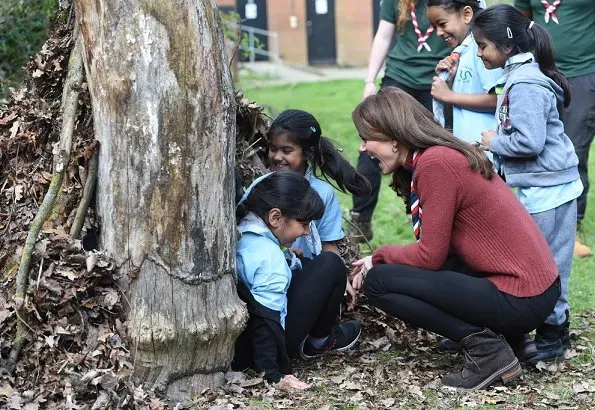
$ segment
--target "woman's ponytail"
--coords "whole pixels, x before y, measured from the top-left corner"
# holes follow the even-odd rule
[[[564,95],[564,105],[566,108],[569,104],[571,99],[571,86],[564,74],[556,67],[551,37],[545,29],[539,25],[530,22],[528,30],[533,39],[534,43],[535,57],[539,65],[540,69],[546,76],[550,78],[563,89]]]

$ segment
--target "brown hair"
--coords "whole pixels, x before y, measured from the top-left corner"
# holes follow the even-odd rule
[[[396,23],[397,29],[403,31],[406,23],[409,18],[409,16],[411,5],[416,5],[417,0],[396,0],[396,5],[398,13],[398,18]]]
[[[355,108],[352,114],[353,121],[362,139],[381,141],[395,141],[411,150],[424,149],[434,146],[445,146],[461,152],[468,160],[471,170],[478,170],[485,179],[490,179],[494,176],[493,166],[483,151],[479,148],[459,139],[439,125],[427,109],[406,92],[395,87],[384,87],[376,94],[368,97]],[[391,187],[400,196],[407,200],[410,193],[411,173],[401,167],[393,172]]]

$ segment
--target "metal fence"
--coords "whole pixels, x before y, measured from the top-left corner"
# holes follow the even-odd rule
[[[245,25],[238,25],[240,32],[241,30],[242,37],[247,36],[248,43],[246,46],[242,40],[239,46],[239,50],[248,53],[249,61],[252,63],[256,61],[256,55],[266,56],[271,62],[280,62],[279,45],[279,37],[277,32],[270,31],[247,26]],[[258,40],[257,35],[266,36],[268,41],[268,49],[264,49]]]

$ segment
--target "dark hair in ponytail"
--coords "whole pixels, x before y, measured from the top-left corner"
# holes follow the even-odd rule
[[[331,140],[321,135],[321,127],[313,115],[305,111],[294,109],[282,111],[271,125],[268,135],[269,141],[279,135],[284,135],[292,142],[300,146],[310,161],[313,173],[319,168],[325,179],[330,183],[329,178],[335,181],[338,189],[344,192],[348,191],[359,196],[367,196],[371,189],[369,181],[356,171],[334,146]]]
[[[564,106],[568,106],[571,98],[570,85],[563,73],[556,67],[551,37],[547,31],[537,24],[532,22],[517,9],[511,5],[501,4],[481,10],[475,15],[472,26],[473,33],[478,37],[482,36],[493,42],[500,51],[512,55],[533,50],[541,71],[564,90]]]
[[[435,6],[439,6],[449,11],[458,11],[462,9],[467,6],[471,7],[471,8],[474,13],[479,11],[481,9],[479,0],[428,0],[427,7]]]
[[[278,208],[284,217],[291,218],[306,222],[322,218],[324,211],[324,203],[318,194],[304,177],[292,171],[280,171],[269,174],[254,185],[245,200],[238,205],[236,211],[236,216],[239,220],[251,211],[265,221],[269,211],[274,208]]]

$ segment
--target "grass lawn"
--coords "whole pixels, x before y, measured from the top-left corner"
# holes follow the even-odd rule
[[[437,349],[436,336],[423,330],[415,329],[364,304],[355,311],[343,316],[359,319],[364,327],[359,345],[342,356],[332,356],[310,362],[294,361],[294,372],[300,379],[312,384],[311,388],[302,392],[284,392],[262,383],[258,375],[248,375],[249,379],[223,391],[208,392],[196,398],[196,408],[204,408],[216,403],[222,408],[272,409],[277,408],[339,409],[418,408],[475,408],[484,409],[557,408],[590,409],[595,408],[595,305],[593,271],[595,262],[595,257],[575,261],[571,282],[572,326],[573,348],[568,361],[557,365],[545,366],[537,370],[525,367],[525,380],[515,386],[498,386],[487,391],[469,392],[445,388],[440,385],[440,375],[460,367],[462,356],[445,354]],[[333,139],[350,161],[355,164],[359,140],[350,118],[352,110],[360,100],[363,87],[362,81],[346,80],[329,82],[269,87],[242,86],[248,99],[258,101],[273,116],[285,108],[299,108],[312,112],[321,123],[323,134]],[[373,221],[374,233],[373,248],[385,244],[401,244],[413,241],[410,219],[404,214],[402,201],[388,188],[388,178],[385,177]],[[584,240],[595,248],[595,198],[583,226]],[[350,197],[340,193],[340,200],[346,216],[351,205]],[[595,164],[591,165],[594,176]]]

